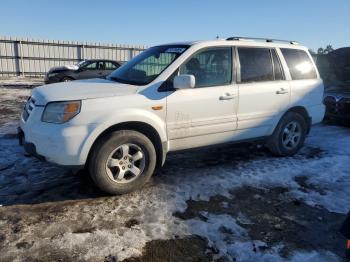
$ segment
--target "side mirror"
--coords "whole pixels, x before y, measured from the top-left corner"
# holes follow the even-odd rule
[[[191,75],[183,74],[175,77],[173,83],[175,89],[187,89],[194,88],[195,86],[195,79],[194,75]]]

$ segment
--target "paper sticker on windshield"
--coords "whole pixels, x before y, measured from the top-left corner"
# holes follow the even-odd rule
[[[178,48],[172,47],[174,48],[169,48],[165,50],[165,53],[175,53],[179,54],[183,53],[186,49],[187,48]]]

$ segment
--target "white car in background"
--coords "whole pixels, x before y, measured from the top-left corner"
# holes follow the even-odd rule
[[[307,48],[294,42],[265,39],[252,39],[232,37],[225,40],[190,42],[162,45],[149,48],[115,71],[105,79],[96,79],[53,84],[35,88],[22,113],[19,136],[27,152],[47,161],[61,165],[87,167],[95,183],[103,190],[112,194],[127,193],[144,185],[154,172],[155,168],[163,164],[168,152],[229,142],[250,141],[264,142],[271,152],[280,156],[292,156],[301,148],[312,124],[318,123],[323,120],[325,109],[322,101],[324,88],[318,72]]]

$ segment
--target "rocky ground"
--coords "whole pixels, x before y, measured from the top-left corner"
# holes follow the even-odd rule
[[[264,148],[248,144],[207,149],[200,149],[169,155],[165,166],[142,190],[121,196],[108,196],[96,189],[85,170],[77,173],[24,156],[22,149],[17,142],[15,132],[19,112],[31,90],[24,86],[0,86],[0,261],[199,261],[345,261],[344,255],[345,239],[337,232],[350,206],[350,128],[327,125],[315,126],[300,153],[291,158],[277,158],[270,155]]]

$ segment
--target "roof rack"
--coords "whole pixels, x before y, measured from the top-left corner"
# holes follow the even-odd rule
[[[295,41],[285,40],[274,39],[264,38],[245,37],[230,37],[225,40],[237,41],[248,40],[262,41],[270,43],[275,42],[288,43],[294,45],[298,45],[299,43]]]

